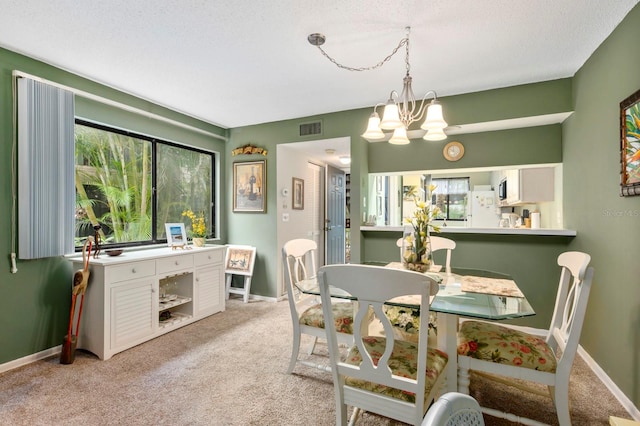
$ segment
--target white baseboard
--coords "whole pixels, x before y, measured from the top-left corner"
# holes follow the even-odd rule
[[[585,362],[609,390],[616,398],[631,416],[635,421],[640,421],[640,412],[638,409],[633,403],[618,387],[609,377],[606,373],[585,350],[580,344],[578,347],[578,353]]]
[[[62,345],[58,345],[58,346],[47,349],[43,351],[26,356],[0,365],[0,373],[1,373],[32,363],[36,361],[44,359],[54,355],[60,354],[62,349]]]

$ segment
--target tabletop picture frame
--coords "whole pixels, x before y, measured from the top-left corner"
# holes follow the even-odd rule
[[[185,227],[184,223],[165,223],[165,227],[168,247],[172,247],[187,246],[187,239]]]
[[[256,247],[236,245],[228,245],[227,248],[225,264],[225,273],[227,274],[251,276],[253,272],[256,254]]]
[[[292,189],[293,187],[292,196],[292,209],[299,210],[304,210],[304,180],[300,178],[292,177]]]
[[[620,196],[631,196],[640,195],[640,89],[620,103],[620,155],[621,159],[620,182]]]
[[[238,162],[233,163],[233,212],[245,212],[266,213],[266,160],[258,160],[260,161]]]

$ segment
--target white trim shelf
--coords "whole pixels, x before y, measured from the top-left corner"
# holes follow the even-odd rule
[[[439,234],[479,234],[502,235],[528,235],[551,236],[563,236],[574,237],[578,234],[575,230],[565,229],[561,229],[539,228],[535,229],[527,228],[479,228],[457,227],[450,226],[448,227],[441,227]],[[402,232],[405,228],[401,226],[360,226],[360,231]]]

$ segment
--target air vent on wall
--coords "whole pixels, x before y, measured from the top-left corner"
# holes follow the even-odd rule
[[[318,121],[314,122],[301,123],[299,126],[299,136],[322,135],[322,121]]]

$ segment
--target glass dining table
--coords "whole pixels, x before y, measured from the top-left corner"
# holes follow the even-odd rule
[[[425,272],[438,283],[438,292],[432,298],[430,310],[437,313],[437,347],[449,355],[447,367],[447,391],[457,391],[457,334],[460,317],[496,321],[519,318],[535,315],[535,312],[512,278],[508,275],[492,271],[464,268],[452,268],[450,273],[442,271],[433,271]],[[399,306],[419,310],[419,300],[410,296],[390,300],[388,305]],[[298,288],[302,293],[319,295],[319,286],[315,280],[308,280],[297,283]],[[398,261],[389,263],[366,263],[372,265],[403,269]],[[331,292],[332,296],[337,298],[350,299],[350,295],[337,290]]]

